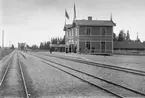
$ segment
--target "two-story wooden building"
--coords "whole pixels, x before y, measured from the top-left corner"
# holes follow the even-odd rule
[[[66,51],[71,52],[91,53],[100,54],[112,54],[113,52],[113,26],[117,25],[111,20],[113,19],[107,20],[92,20],[92,17],[88,17],[88,19],[86,20],[76,20],[75,23],[71,24],[67,24],[64,28],[66,39],[65,38],[66,47]]]

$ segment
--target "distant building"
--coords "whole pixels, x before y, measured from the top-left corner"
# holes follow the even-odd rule
[[[88,20],[76,20],[76,22],[72,24],[67,24],[64,28],[66,38],[65,41],[66,47],[66,51],[71,52],[77,52],[95,54],[112,54],[113,52],[113,26],[117,25],[112,21],[112,17],[110,20],[92,20],[92,17],[88,17]]]
[[[18,50],[25,50],[26,48],[26,43],[18,43]]]

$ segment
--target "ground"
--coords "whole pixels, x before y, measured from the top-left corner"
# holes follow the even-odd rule
[[[142,81],[145,81],[145,77],[144,76],[140,76],[131,74],[127,74],[123,72],[119,72],[114,70],[106,69],[100,67],[92,66],[84,64],[82,64],[70,61],[58,59],[54,58],[53,60],[54,60],[61,64],[65,64],[66,66],[70,66],[70,67],[78,69],[91,74],[97,76],[101,77],[101,78],[109,80],[114,82],[118,84],[124,85],[126,87],[130,87],[134,89],[139,90],[142,92],[145,92],[145,83]],[[144,59],[145,57],[143,56],[133,56],[123,55],[105,56],[93,55],[73,54],[59,53],[55,52],[57,53],[53,53],[53,55],[59,55],[74,58],[86,60],[96,62],[108,64],[111,64],[115,66],[127,67],[128,68],[136,69],[145,71],[145,67],[144,63],[145,63]],[[46,57],[47,59],[49,57],[47,55]],[[49,58],[49,59],[53,59],[51,58]]]
[[[82,59],[95,62],[100,63],[109,64],[117,66],[131,68],[145,71],[145,64],[144,66],[145,62],[145,56],[139,56],[123,55],[115,55],[111,56],[95,55],[87,55],[83,54],[67,53],[68,54],[64,53],[55,52],[53,54],[55,55],[59,55],[68,57]],[[42,53],[46,54],[46,52],[39,52]]]
[[[59,56],[85,60],[96,62],[109,64],[113,64],[115,66],[119,66],[143,70],[145,71],[144,60],[144,56],[130,56],[122,55],[124,56],[118,55],[109,56],[89,55],[80,54],[60,53],[54,52],[51,54],[48,52],[30,52],[26,53],[22,52],[23,55],[19,54],[20,61],[22,62],[22,66],[24,74],[26,81],[27,88],[30,95],[30,98],[50,98],[65,97],[70,98],[70,97],[74,98],[79,97],[94,98],[98,97],[99,98],[103,97],[104,98],[114,98],[115,96],[109,93],[91,85],[79,79],[60,70],[56,68],[52,67],[50,62],[44,63],[45,60],[43,60],[32,55],[29,53],[33,54],[38,55],[46,59],[48,59],[64,65],[68,67],[76,69],[98,77],[115,83],[124,86],[138,91],[144,93],[145,91],[145,77],[137,75],[129,74],[123,72],[119,72],[115,70],[112,70],[105,68],[83,64],[75,62],[47,56],[42,55],[42,54],[53,55],[59,55]],[[16,64],[17,60],[17,55],[15,55],[13,59],[13,65],[12,69],[8,75],[7,83],[9,83],[9,84],[5,89],[1,89],[0,94],[5,91],[9,88],[14,86],[16,92],[18,90],[15,86],[16,83],[20,83],[16,81],[19,79],[18,70],[16,66],[19,66]],[[101,85],[99,86],[107,88],[110,86],[105,83],[98,81],[94,80],[94,79],[81,74],[59,66],[60,65],[54,64],[53,65],[73,74],[97,85]],[[3,73],[3,68],[8,62],[12,56],[12,54],[8,55],[10,56],[7,56],[1,60],[0,61],[0,73]],[[134,96],[129,93],[125,92],[123,92],[125,96]],[[12,92],[10,93],[3,93],[6,95],[13,95]],[[115,91],[113,92],[118,92],[117,89],[110,89]],[[2,79],[3,74],[0,74],[0,79]],[[15,80],[13,77],[15,77],[16,76]]]

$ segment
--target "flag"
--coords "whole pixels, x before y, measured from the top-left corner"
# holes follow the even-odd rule
[[[74,5],[74,16],[73,23],[72,24],[74,28],[76,25],[76,13],[75,2]]]
[[[65,8],[65,16],[68,20],[69,18],[69,16]]]
[[[74,5],[74,21],[76,18],[76,13],[75,2]]]

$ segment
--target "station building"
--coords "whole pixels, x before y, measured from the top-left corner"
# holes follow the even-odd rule
[[[112,21],[112,18],[109,19],[111,20],[92,20],[92,18],[90,15],[87,20],[76,20],[71,24],[66,24],[64,28],[65,34],[65,36],[66,52],[74,52],[81,53],[98,54],[112,54],[113,52],[113,27],[117,25]]]

